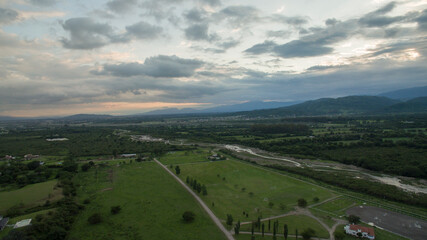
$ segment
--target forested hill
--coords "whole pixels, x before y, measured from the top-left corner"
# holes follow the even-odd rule
[[[371,96],[350,96],[333,99],[335,98],[324,98],[316,100],[313,100],[287,107],[265,110],[254,111],[244,113],[247,115],[260,115],[269,116],[273,115],[282,116],[301,116],[336,115],[357,114],[370,113],[374,113],[378,111],[382,111],[386,108],[394,105],[400,103],[400,101],[391,99],[385,97]]]
[[[402,113],[408,113],[423,112],[427,112],[427,97],[420,97],[408,101],[406,102],[398,103],[385,108],[383,112]]]

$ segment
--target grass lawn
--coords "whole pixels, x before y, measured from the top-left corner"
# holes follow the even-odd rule
[[[400,236],[381,229],[375,228],[375,239],[378,240],[408,240],[408,238],[405,238]],[[356,236],[346,235],[344,239],[342,240],[360,240],[360,238],[354,237]],[[340,232],[344,232],[343,227],[344,229],[344,225],[338,225],[335,232],[342,231]],[[363,224],[361,225],[367,226],[369,226],[365,224]]]
[[[26,208],[44,204],[46,200],[53,202],[60,199],[62,196],[62,190],[59,188],[54,189],[58,180],[53,180],[44,182],[28,185],[22,188],[16,190],[10,191],[0,192],[0,214],[5,214],[6,211],[13,206],[20,205],[24,205],[21,207]]]
[[[314,219],[308,216],[302,215],[292,215],[272,220],[271,221],[271,231],[268,230],[268,221],[264,221],[265,227],[265,232],[273,233],[273,222],[277,220],[279,221],[279,230],[278,232],[280,236],[283,234],[283,230],[284,224],[288,224],[288,233],[293,235],[297,228],[300,235],[304,230],[308,228],[312,228],[316,232],[315,236],[322,238],[329,238],[329,234],[327,230],[318,222]],[[241,225],[241,231],[251,231],[251,224]],[[256,232],[261,232],[259,229],[255,229]]]
[[[170,152],[162,156],[159,160],[162,163],[168,165],[172,164],[173,165],[184,164],[182,163],[202,162],[209,161],[208,157],[212,155],[209,150],[203,149],[196,149],[198,150],[178,151],[174,152]]]
[[[131,163],[119,166],[109,166],[80,173],[75,177],[76,184],[79,184],[77,197],[80,203],[89,198],[90,202],[85,209],[78,217],[70,233],[70,239],[163,239],[225,239],[225,237],[189,193],[173,179],[170,175],[154,162]],[[194,212],[196,217],[193,223],[184,223],[182,219],[183,212],[189,210]],[[101,214],[103,221],[96,225],[89,225],[87,218],[95,213]],[[110,207],[120,205],[122,210],[116,215],[110,214]]]
[[[310,212],[315,216],[318,218],[331,228],[335,223],[336,221],[331,218],[339,218],[336,216],[334,216],[330,214],[323,212],[315,208],[310,208]]]
[[[345,210],[353,205],[359,203],[355,201],[355,200],[343,197],[341,197],[314,207],[315,208],[325,211],[330,212],[339,216],[345,215]]]
[[[185,181],[187,176],[192,177],[202,184],[206,184],[208,195],[200,197],[210,206],[215,205],[210,209],[221,219],[226,219],[226,214],[232,214],[236,222],[239,218],[242,222],[254,220],[260,215],[264,218],[279,215],[291,210],[296,206],[298,198],[305,198],[310,206],[314,197],[318,197],[322,201],[335,195],[332,192],[320,187],[313,185],[270,171],[259,168],[234,160],[228,160],[224,161],[211,162],[187,165],[180,165],[181,171],[180,177]],[[248,218],[242,216],[243,211],[249,214]],[[270,201],[274,204],[271,208],[269,205]],[[279,206],[284,205],[284,210]]]

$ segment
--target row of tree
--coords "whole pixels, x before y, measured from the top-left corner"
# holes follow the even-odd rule
[[[199,193],[202,193],[205,197],[208,194],[206,186],[203,184],[202,184],[195,179],[194,179],[191,177],[187,176],[186,181],[186,183],[190,185],[193,189]]]

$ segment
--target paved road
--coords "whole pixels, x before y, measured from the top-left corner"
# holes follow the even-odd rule
[[[164,165],[160,163],[157,159],[153,160],[158,164],[164,169],[171,175],[188,191],[199,203],[209,216],[223,233],[224,233],[228,240],[234,240],[234,239],[231,233],[223,226],[221,222],[207,206],[196,193],[195,193],[178,177]]]
[[[377,226],[383,228],[388,231],[407,237],[414,240],[423,240],[427,239],[427,221],[408,216],[388,210],[376,207],[370,206],[356,206],[347,210],[346,212],[348,215],[352,214],[360,217],[363,222],[372,222]]]

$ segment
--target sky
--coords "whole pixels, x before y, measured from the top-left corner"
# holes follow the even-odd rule
[[[243,0],[0,0],[0,115],[21,117],[60,116],[83,113],[123,115],[140,113],[159,108],[201,108],[252,101],[296,101],[353,95],[373,95],[393,90],[427,85],[427,0],[386,1],[382,0]]]

